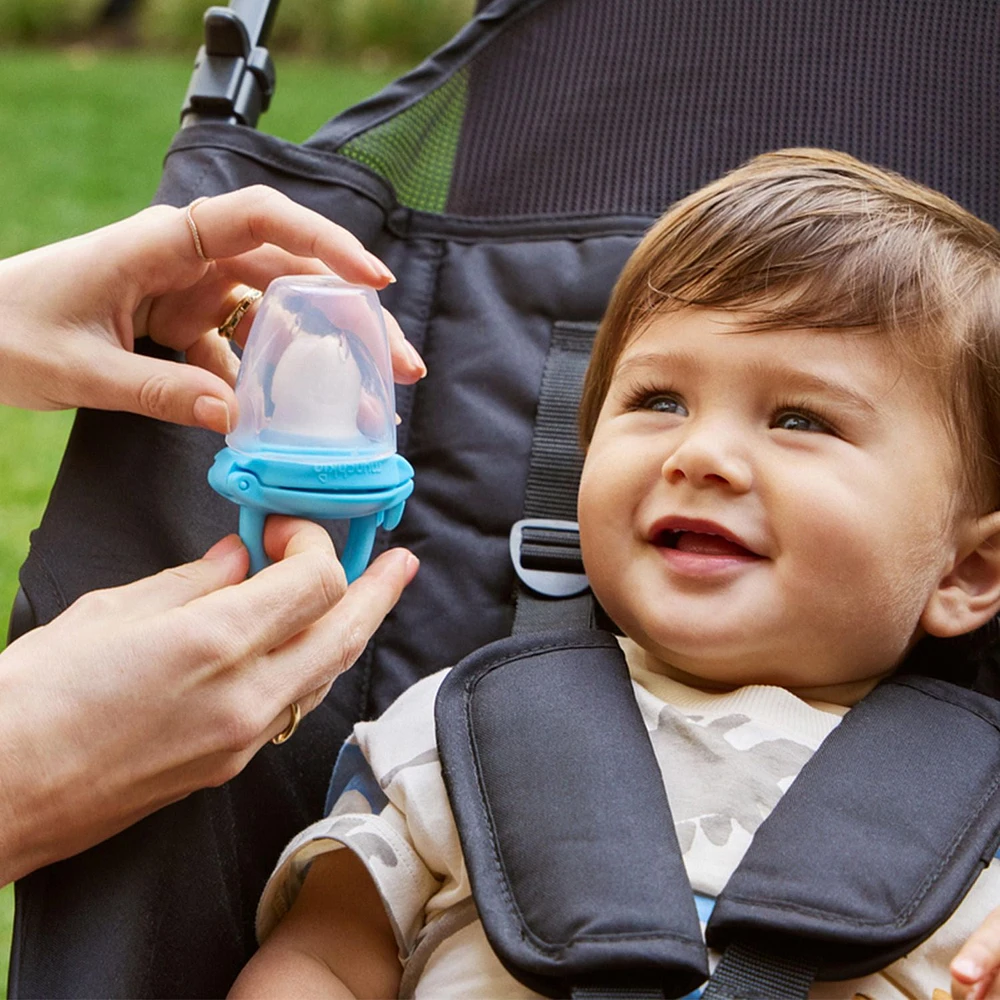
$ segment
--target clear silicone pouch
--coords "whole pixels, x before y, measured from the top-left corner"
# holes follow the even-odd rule
[[[267,513],[288,513],[315,519],[349,518],[351,526],[341,559],[349,580],[359,575],[367,564],[377,526],[394,527],[412,490],[412,467],[396,453],[394,388],[387,331],[376,292],[332,276],[289,276],[273,281],[263,297],[246,343],[236,387],[240,418],[209,473],[209,482],[219,492],[240,505],[240,533],[251,554],[252,572],[267,564],[261,538]]]

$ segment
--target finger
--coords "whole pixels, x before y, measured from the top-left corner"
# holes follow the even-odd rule
[[[985,997],[1000,968],[1000,907],[991,913],[982,924],[969,938],[953,960],[950,969],[953,981],[961,987],[969,997]]]
[[[217,328],[232,311],[247,288],[266,290],[272,280],[287,275],[330,275],[334,272],[320,260],[297,256],[274,246],[267,245],[234,257],[215,261],[198,282],[190,287],[165,292],[154,301],[143,323],[136,319],[137,335],[147,333],[156,341],[183,351],[207,330]],[[253,308],[236,330],[233,339],[243,347],[257,308]]]
[[[205,256],[215,259],[235,257],[266,244],[273,244],[296,256],[319,259],[347,280],[380,288],[394,280],[390,271],[349,232],[271,188],[258,185],[208,199],[197,205],[190,213],[199,231]]]
[[[309,692],[333,680],[356,661],[385,617],[398,601],[405,587],[411,582],[419,567],[418,559],[405,549],[392,549],[379,556],[358,579],[351,584],[335,607],[309,629],[297,635],[271,654],[268,677],[273,680],[279,704],[302,698]]]
[[[304,720],[306,716],[322,703],[332,686],[332,681],[322,685],[298,699],[293,700],[298,706],[300,714],[300,719]],[[289,727],[292,721],[291,706],[294,702],[290,702],[288,706],[282,708],[269,726],[261,736],[260,745],[264,745]]]
[[[185,210],[163,205],[151,207],[95,233],[97,244],[91,251],[90,257],[105,260],[117,270],[123,306],[132,314],[144,298],[152,298],[166,291],[192,287],[208,270],[211,264],[198,256]]]
[[[295,255],[275,246],[266,245],[237,256],[216,261],[215,265],[218,273],[233,282],[246,284],[265,290],[271,281],[287,275],[333,275],[333,270],[322,261],[314,258]]]
[[[312,550],[319,550],[335,555],[333,543],[327,531],[318,524],[304,519],[283,515],[269,515],[265,522],[264,541],[265,552],[272,561],[278,561]]]
[[[299,700],[300,707],[303,717],[307,715],[320,705],[326,697],[332,687],[333,682],[331,679],[312,691]]]
[[[100,400],[101,409],[126,411],[177,424],[202,427],[226,434],[235,426],[238,410],[234,390],[219,376],[196,366],[137,355],[117,349],[109,349],[101,359],[92,358],[85,372],[87,383],[74,387],[70,405],[95,405],[93,400]]]
[[[241,363],[230,347],[230,341],[219,335],[217,331],[213,330],[205,334],[187,349],[186,356],[187,362],[214,374],[234,388]]]
[[[185,352],[204,334],[221,326],[249,292],[266,286],[234,282],[229,275],[213,267],[200,281],[188,288],[158,296],[149,307],[145,325],[137,334],[146,333],[156,342]],[[246,334],[256,310],[251,309],[240,324]]]
[[[267,246],[228,260],[215,262],[218,274],[254,288],[266,289],[272,280],[289,274],[333,274],[331,270],[320,260],[293,256],[276,247]],[[387,330],[395,378],[399,383],[410,384],[424,377],[428,370],[419,354],[406,337],[394,316],[383,307],[382,312]],[[241,324],[233,339],[243,346],[250,326]],[[176,310],[175,304],[165,313],[172,316]],[[182,299],[184,293],[176,297]]]
[[[278,647],[323,617],[344,595],[346,588],[344,572],[323,529],[310,524],[307,530],[298,527],[285,549],[284,556],[237,586],[210,594],[187,606],[201,618],[214,621],[222,652],[222,658],[234,663],[252,660]],[[265,549],[269,533],[265,530]]]
[[[1000,996],[1000,984],[998,984],[995,976],[987,976],[986,979],[970,984],[958,981],[953,977],[951,981],[951,986],[948,994],[941,994],[951,1000],[998,1000]],[[934,996],[936,997],[939,991],[936,990]]]
[[[227,586],[237,583],[245,577],[249,567],[249,557],[238,535],[229,535],[212,546],[201,559],[169,569],[126,585],[88,594],[69,608],[61,620],[68,620],[67,615],[85,614],[92,619],[95,615],[94,605],[98,599],[113,617],[116,624],[142,619],[172,608],[178,608]]]
[[[337,675],[357,658],[350,644],[360,642],[360,651],[417,570],[417,559],[404,550],[394,550],[379,557],[349,590],[350,599],[344,609],[345,597],[313,626],[303,629],[267,656],[244,656],[243,661],[254,665],[249,674],[243,674],[243,687],[252,684],[254,705],[273,705],[271,722],[244,748],[244,760],[290,724],[289,706],[296,701],[304,717],[324,699]],[[232,590],[244,594],[266,574],[289,565],[329,546],[329,538],[320,526],[292,518],[271,516],[265,529],[266,545],[273,558],[285,553],[285,559]],[[200,620],[220,621],[216,607],[222,603],[212,595],[190,606]],[[316,532],[321,532],[326,539],[325,545]]]
[[[387,310],[383,308],[383,315],[387,329],[394,375],[396,381],[403,384],[413,384],[426,376],[427,369],[420,355],[406,337],[394,316]]]
[[[232,258],[216,261],[209,272],[194,286],[180,291],[163,293],[150,308],[145,328],[153,339],[183,351],[209,329],[219,326],[236,306],[241,295],[234,289],[253,288],[264,290],[275,278],[291,274],[332,274],[331,269],[320,260],[296,256],[273,246],[264,246]],[[410,384],[424,377],[428,370],[419,354],[406,338],[394,316],[383,308],[383,315],[388,334],[395,378],[399,383]],[[256,311],[254,306],[235,331],[233,339],[243,347]]]

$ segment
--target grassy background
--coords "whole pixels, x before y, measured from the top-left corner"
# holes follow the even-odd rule
[[[163,153],[177,125],[178,113],[191,69],[191,55],[110,52],[76,47],[64,51],[0,50],[0,136],[0,258],[112,222],[145,206],[155,191]],[[17,584],[15,575],[27,552],[29,532],[39,521],[73,417],[67,413],[25,413],[0,406],[0,625],[5,625]],[[346,66],[305,61],[285,55],[278,58],[278,86],[271,110],[261,119],[261,129],[294,141],[303,140],[330,116],[382,87],[399,72],[389,65]],[[0,891],[0,996],[5,996],[13,893],[11,886]]]

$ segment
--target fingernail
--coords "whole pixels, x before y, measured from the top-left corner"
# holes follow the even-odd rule
[[[216,397],[204,395],[196,399],[193,408],[193,415],[199,426],[227,435],[232,430],[229,409],[224,401]]]
[[[951,973],[957,978],[970,982],[980,979],[983,974],[983,969],[975,960],[963,957],[959,957],[952,961],[950,969]]]
[[[203,558],[207,560],[218,560],[226,558],[242,547],[242,543],[238,535],[229,535],[213,545],[205,554]]]
[[[396,278],[388,267],[375,255],[369,251],[365,251],[366,255],[375,271],[391,284],[396,282]]]
[[[427,368],[422,358],[413,345],[408,341],[404,341],[407,355],[411,362],[421,373],[419,378],[424,378],[427,374]]]
[[[388,550],[382,557],[382,572],[392,573],[402,571],[408,584],[412,579],[420,565],[418,558],[409,550],[402,548],[394,548]]]

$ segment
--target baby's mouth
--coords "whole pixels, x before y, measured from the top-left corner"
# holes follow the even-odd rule
[[[657,546],[701,555],[726,557],[759,558],[757,554],[736,542],[717,534],[681,530],[661,532],[654,541]]]

